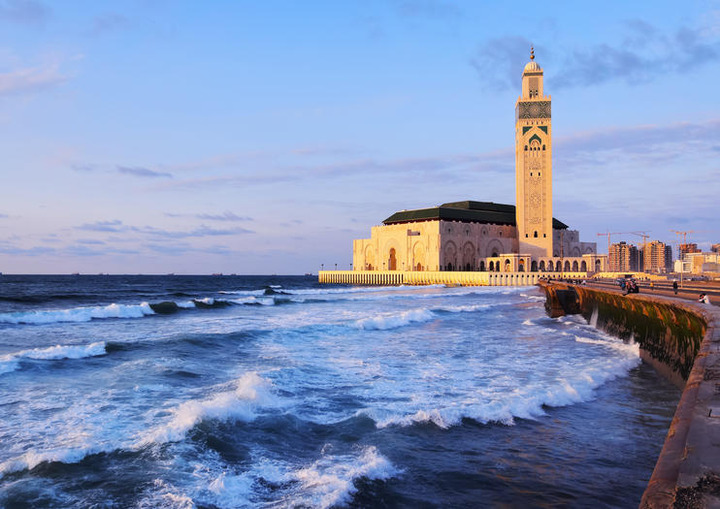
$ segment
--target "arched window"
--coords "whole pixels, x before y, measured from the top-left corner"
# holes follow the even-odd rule
[[[537,272],[538,270],[538,266],[537,262],[533,260],[531,263],[531,272]]]
[[[573,261],[572,266],[572,271],[574,272],[578,272],[579,268],[578,263],[577,261]]]
[[[534,238],[538,238],[538,232],[536,231],[534,231]]]
[[[581,263],[580,267],[580,271],[583,272],[587,272],[587,265],[585,260],[584,259]]]

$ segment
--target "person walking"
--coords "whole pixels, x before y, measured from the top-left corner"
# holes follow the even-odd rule
[[[673,285],[674,294],[677,295],[678,291],[678,285],[677,281],[674,281],[672,287]]]

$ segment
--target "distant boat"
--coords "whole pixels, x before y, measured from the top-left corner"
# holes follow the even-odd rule
[[[79,272],[75,272],[70,275],[74,276],[79,276],[80,274]]]
[[[212,276],[223,276],[223,273],[213,273]]]
[[[308,276],[313,276],[313,274],[311,273],[306,273],[303,275]]]

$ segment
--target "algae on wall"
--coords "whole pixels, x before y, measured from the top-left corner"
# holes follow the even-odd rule
[[[596,321],[593,325],[624,340],[633,340],[654,359],[663,363],[681,376],[683,380],[687,380],[706,330],[706,323],[700,316],[682,307],[670,302],[627,297],[620,294],[600,291],[580,286],[558,289],[545,286],[547,298],[556,302],[546,308],[563,308],[567,314],[580,313],[589,321]],[[574,290],[578,299],[558,299],[558,292]],[[573,305],[568,306],[570,300],[574,300]]]

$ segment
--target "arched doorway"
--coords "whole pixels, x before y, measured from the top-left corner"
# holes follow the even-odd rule
[[[492,261],[491,261],[488,268],[489,272],[494,272],[495,270],[494,262]]]
[[[541,272],[545,272],[545,261],[543,260],[544,261],[540,261],[539,266],[539,271]]]
[[[533,260],[531,263],[531,272],[536,272],[538,271],[538,267],[537,262]]]
[[[598,258],[595,262],[595,270],[596,272],[600,272],[601,270],[601,262]]]
[[[584,259],[581,263],[580,267],[580,271],[583,272],[587,272],[587,265],[585,260]]]
[[[504,265],[504,272],[510,272],[511,268],[511,264],[510,259],[506,259]]]
[[[564,265],[564,271],[566,272],[570,272],[571,268],[570,262],[568,261],[566,261]]]
[[[562,270],[561,260],[560,262],[559,259],[556,263],[556,266],[555,271],[557,272],[561,272]]]
[[[388,270],[393,270],[391,271],[397,270],[397,266],[396,251],[394,248],[391,248],[389,254],[388,266]]]
[[[518,263],[518,272],[524,272],[525,270],[525,263],[524,259],[520,259]]]
[[[572,266],[572,271],[574,272],[578,272],[579,268],[578,263],[577,261],[573,261]]]

